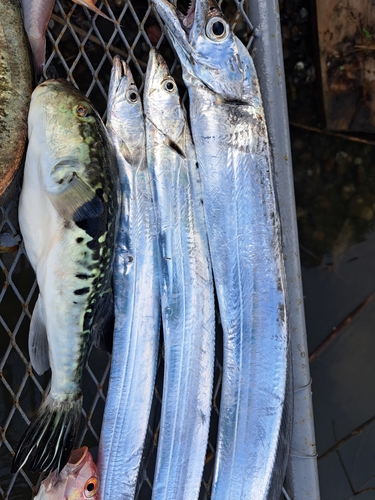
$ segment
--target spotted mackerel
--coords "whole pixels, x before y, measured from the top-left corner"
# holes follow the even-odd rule
[[[153,48],[150,53],[145,82],[144,103],[146,126],[147,157],[153,186],[158,222],[162,271],[162,285],[161,290],[164,348],[164,378],[159,441],[152,496],[153,500],[194,500],[198,498],[207,444],[210,418],[214,355],[214,307],[212,278],[205,223],[201,199],[201,189],[195,154],[186,119],[180,103],[177,87],[162,57]]]
[[[244,46],[231,30],[215,0],[194,0],[185,17],[169,0],[152,0],[154,7],[165,23],[171,41],[182,63],[184,81],[189,90],[191,126],[202,182],[204,204],[214,276],[224,334],[224,361],[218,437],[212,493],[213,500],[279,499],[286,469],[291,431],[291,401],[288,327],[286,305],[286,288],[279,222],[272,170],[272,161],[258,80],[252,59]]]
[[[105,345],[113,327],[112,268],[119,191],[116,157],[106,130],[99,116],[87,98],[65,80],[49,80],[38,86],[33,93],[29,116],[29,140],[19,210],[19,221],[28,257],[36,273],[40,293],[32,315],[29,337],[29,351],[32,367],[40,374],[51,367],[51,387],[49,392],[20,442],[14,458],[12,470],[17,471],[32,454],[31,471],[48,471],[64,468],[74,445],[80,420],[82,401],[80,385],[89,350],[93,340],[99,345]]]
[[[132,500],[134,497],[153,395],[158,353],[160,321],[160,280],[158,243],[155,214],[149,172],[147,167],[144,119],[140,96],[128,66],[117,55],[113,61],[108,100],[107,127],[115,148],[118,161],[122,195],[119,229],[115,250],[114,273],[115,322],[111,371],[99,447],[98,466],[101,483],[101,499],[117,498]]]

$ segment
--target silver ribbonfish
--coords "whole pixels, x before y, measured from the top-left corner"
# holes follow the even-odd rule
[[[184,17],[168,0],[153,0],[154,7],[165,22],[169,36],[182,63],[184,80],[189,90],[191,127],[202,179],[203,197],[215,283],[224,335],[224,363],[219,425],[212,493],[213,500],[279,499],[287,463],[292,422],[288,327],[286,305],[286,285],[277,208],[272,171],[272,161],[257,75],[250,54],[236,36],[214,0],[195,0]]]
[[[115,250],[114,274],[115,325],[110,379],[100,440],[98,462],[102,498],[114,498],[132,500],[134,496],[153,395],[158,352],[160,321],[160,281],[158,245],[156,223],[149,174],[147,167],[144,120],[140,96],[128,66],[116,56],[113,63],[108,99],[107,127],[115,148],[118,161],[122,195],[119,229]]]
[[[185,116],[180,103],[177,87],[162,57],[151,48],[146,75],[144,98],[146,121],[147,157],[152,180],[157,211],[162,267],[162,287],[161,291],[164,345],[164,378],[159,441],[152,496],[153,500],[194,500],[198,498],[207,444],[210,418],[214,360],[214,307],[213,288],[206,230],[202,205],[200,181],[195,154]]]

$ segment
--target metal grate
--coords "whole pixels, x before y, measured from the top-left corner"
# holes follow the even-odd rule
[[[33,372],[29,359],[27,341],[31,315],[38,293],[35,276],[28,261],[19,232],[17,217],[19,188],[12,200],[7,206],[0,207],[0,277],[2,286],[0,296],[0,499],[30,500],[36,492],[43,477],[23,470],[13,476],[10,475],[10,465],[19,439],[37,410],[48,388],[49,372],[40,377]],[[105,120],[107,92],[113,55],[119,54],[129,63],[138,86],[142,89],[150,45],[157,46],[171,68],[185,100],[187,95],[182,82],[179,62],[167,41],[162,29],[147,0],[114,0],[96,4],[100,9],[114,20],[119,20],[120,26],[105,20],[74,4],[69,0],[57,0],[46,37],[47,42],[45,78],[67,78],[89,97]],[[78,446],[85,443],[96,458],[111,359],[107,354],[94,348],[91,352],[83,380],[84,405]],[[156,382],[154,398],[138,485],[136,499],[143,500],[151,498],[152,485],[158,437],[163,374],[163,357],[161,353]],[[222,354],[219,347],[216,352],[215,379],[209,441],[200,495],[202,500],[210,497],[220,401]],[[247,8],[246,0],[219,2],[238,37],[249,47],[251,43],[252,26],[246,14]],[[218,347],[220,346],[221,326],[217,324]],[[178,7],[186,12],[188,1]]]

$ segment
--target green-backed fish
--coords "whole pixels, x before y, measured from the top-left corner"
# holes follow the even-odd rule
[[[114,150],[104,125],[89,100],[65,80],[48,80],[37,87],[32,96],[29,117],[29,139],[19,211],[20,226],[29,259],[36,273],[40,293],[32,315],[29,338],[30,360],[35,371],[40,374],[50,367],[52,372],[50,391],[20,442],[13,462],[12,471],[18,470],[32,455],[31,470],[42,471],[60,470],[65,466],[74,445],[79,424],[82,402],[80,384],[90,346],[94,337],[97,345],[102,344],[106,334],[113,326],[112,272],[113,254],[119,198],[118,171]]]
[[[0,0],[0,7],[0,201],[2,205],[10,191],[17,174],[20,170],[26,149],[27,135],[27,116],[32,90],[32,73],[28,42],[23,26],[19,0]]]

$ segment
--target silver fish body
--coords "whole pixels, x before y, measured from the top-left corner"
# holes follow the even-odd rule
[[[28,257],[36,273],[40,293],[32,315],[29,337],[29,355],[34,369],[40,374],[51,366],[51,386],[50,391],[20,442],[13,463],[13,471],[19,469],[32,454],[31,470],[49,471],[63,468],[74,445],[79,423],[82,404],[80,384],[87,357],[94,335],[97,344],[105,343],[102,336],[108,329],[110,336],[113,317],[112,279],[113,253],[119,192],[116,157],[103,123],[87,98],[65,80],[49,80],[38,86],[33,93],[29,112],[29,144],[26,157],[24,177],[19,209],[19,221]]]
[[[31,63],[26,35],[22,23],[21,9],[19,0],[1,0],[0,5],[0,140],[1,147],[0,162],[0,200],[2,204],[12,193],[12,188],[20,172],[26,149],[27,137],[27,116],[32,90],[32,78]]]
[[[107,129],[112,138],[118,159],[122,196],[119,230],[115,250],[114,273],[115,323],[111,372],[99,447],[98,466],[101,482],[101,494],[103,499],[112,498],[133,499],[134,496],[153,395],[158,352],[160,321],[160,284],[159,257],[156,224],[149,173],[147,168],[144,119],[140,97],[129,68],[118,56],[114,58],[108,99]]]
[[[181,60],[184,80],[189,90],[191,126],[202,182],[204,204],[214,276],[224,334],[224,362],[219,426],[212,494],[213,500],[279,499],[287,465],[292,422],[288,329],[286,305],[286,285],[281,244],[280,227],[272,171],[272,161],[257,75],[249,53],[233,32],[214,0],[196,0],[184,18],[168,0],[153,0],[153,4],[165,23],[171,40]]]
[[[144,101],[146,121],[147,157],[153,185],[158,221],[162,267],[162,287],[161,291],[164,347],[164,378],[159,441],[152,496],[154,500],[168,499],[193,500],[198,498],[207,444],[210,419],[214,356],[214,307],[212,278],[204,215],[201,203],[201,190],[195,155],[186,120],[181,106],[176,85],[162,57],[151,48],[145,82]]]

